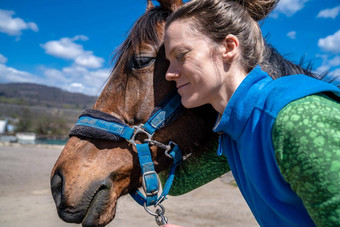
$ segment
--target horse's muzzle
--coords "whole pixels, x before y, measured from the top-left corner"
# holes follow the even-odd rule
[[[98,223],[101,215],[104,211],[110,196],[110,190],[112,186],[112,182],[108,179],[101,181],[93,182],[84,193],[77,205],[72,205],[68,204],[67,199],[64,189],[64,177],[60,172],[56,172],[51,181],[51,189],[53,198],[55,202],[59,217],[66,222],[73,223],[81,223],[85,226],[104,226]]]
[[[71,211],[67,208],[64,195],[64,178],[62,174],[57,172],[52,178],[51,181],[51,190],[54,201],[55,202],[59,217],[66,222],[77,223],[81,223],[86,213],[87,212],[77,212]]]

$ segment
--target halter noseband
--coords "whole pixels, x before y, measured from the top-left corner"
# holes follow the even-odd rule
[[[139,204],[144,207],[149,214],[155,216],[157,224],[166,224],[168,220],[164,216],[164,208],[161,204],[166,198],[170,190],[174,177],[176,168],[182,160],[182,154],[177,144],[171,141],[166,145],[157,141],[152,140],[154,133],[161,128],[163,128],[174,120],[185,110],[181,104],[179,93],[174,93],[163,100],[161,105],[156,107],[146,123],[136,126],[130,127],[116,117],[100,111],[92,109],[85,110],[80,116],[77,122],[70,131],[69,136],[80,136],[117,141],[124,139],[136,147],[142,174],[142,186],[145,196],[138,190],[130,193],[133,199]],[[173,163],[161,195],[158,197],[160,182],[158,175],[155,171],[149,146],[151,144],[164,149],[167,156],[173,159]],[[135,139],[138,134],[143,134],[147,137],[142,144],[138,144]],[[161,209],[157,209],[155,214],[146,207],[151,205],[160,206]]]

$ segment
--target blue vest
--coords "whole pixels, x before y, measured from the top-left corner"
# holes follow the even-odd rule
[[[315,226],[301,200],[284,179],[281,174],[275,158],[275,154],[272,139],[272,127],[277,115],[282,108],[289,103],[300,98],[313,94],[329,91],[334,93],[340,97],[340,89],[335,86],[304,75],[296,75],[284,77],[274,80],[258,66],[250,72],[237,89],[231,98],[224,112],[215,126],[214,131],[221,133],[218,152],[219,154],[223,154],[227,157],[230,167],[240,190],[257,221],[262,226],[290,226]]]

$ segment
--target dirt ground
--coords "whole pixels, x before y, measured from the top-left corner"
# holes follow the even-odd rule
[[[0,227],[19,227],[24,226],[47,227],[80,226],[73,224],[68,224],[59,219],[50,191],[49,184],[50,172],[58,156],[62,149],[60,146],[39,146],[33,145],[29,146],[0,144]],[[236,186],[230,183],[230,177],[224,176],[208,184],[185,195],[178,197],[169,197],[163,204],[166,209],[166,215],[170,222],[188,227],[193,226],[224,226],[247,227],[258,226]],[[134,226],[156,226],[154,218],[146,213],[143,208],[137,205],[129,196],[125,196],[118,201],[117,213],[116,217],[108,226],[112,227],[115,226],[127,227]]]

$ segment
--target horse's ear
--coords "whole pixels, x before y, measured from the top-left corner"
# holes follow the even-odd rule
[[[152,2],[152,0],[147,0],[147,6],[146,11],[151,10],[153,7],[154,9],[154,6]]]
[[[178,8],[179,7],[183,5],[183,0],[158,0],[158,1],[163,9],[166,10],[170,11],[171,12]]]

